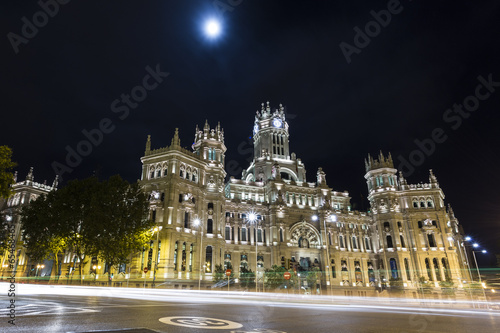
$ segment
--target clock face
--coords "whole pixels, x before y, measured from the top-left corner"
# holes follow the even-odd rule
[[[282,122],[281,120],[276,118],[276,119],[273,120],[273,125],[274,127],[279,128],[282,126]]]
[[[254,126],[254,131],[253,129],[254,133],[254,134],[258,132],[259,128],[259,127],[256,123]]]

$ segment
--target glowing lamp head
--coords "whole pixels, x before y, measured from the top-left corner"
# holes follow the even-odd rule
[[[211,38],[216,38],[219,34],[220,36],[221,28],[220,22],[215,19],[209,19],[209,20],[205,22],[204,29],[207,36]]]
[[[466,242],[467,241],[471,241],[471,237],[470,236],[466,236],[468,237],[465,237]]]
[[[193,222],[195,226],[199,226],[201,221],[200,220],[199,218],[195,218]]]
[[[257,218],[256,214],[254,213],[249,213],[248,218],[250,222],[254,222]]]
[[[312,217],[312,221],[317,221],[318,220],[318,216],[317,215],[313,215]]]
[[[482,250],[482,253],[487,253],[487,250]]]
[[[473,246],[475,248],[479,247],[479,244],[478,243],[474,243]]]

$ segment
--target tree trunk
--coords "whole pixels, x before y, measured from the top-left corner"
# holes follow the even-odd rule
[[[58,253],[54,253],[54,263],[52,267],[52,271],[53,273],[54,271],[54,267],[55,265],[55,270],[54,277],[56,283],[57,285],[59,274],[59,266],[58,257]],[[51,274],[51,279],[50,277],[49,282],[52,278],[52,273]]]

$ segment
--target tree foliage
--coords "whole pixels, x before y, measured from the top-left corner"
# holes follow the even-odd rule
[[[266,269],[265,272],[265,288],[268,289],[275,289],[279,287],[284,285],[286,281],[284,277],[284,272],[285,274],[286,270],[284,267],[280,267],[276,265],[273,265],[270,269]]]
[[[80,280],[82,277],[83,267],[89,257],[97,256],[106,262],[107,266],[114,267],[127,262],[130,254],[142,248],[150,239],[153,222],[147,219],[148,203],[145,194],[141,192],[138,184],[130,184],[117,176],[112,176],[109,180],[100,182],[94,176],[83,180],[73,180],[61,189],[40,197],[22,210],[23,234],[30,259],[38,261],[52,257],[57,261],[57,254],[61,252],[66,248],[74,252],[80,263],[79,268]]]
[[[0,146],[0,198],[7,198],[12,194],[11,187],[14,182],[14,176],[12,170],[17,164],[11,161],[12,154],[12,150],[7,146]]]
[[[241,267],[240,272],[240,277],[239,279],[241,287],[249,289],[255,288],[255,279],[256,275],[255,274],[251,269],[247,269],[246,267]]]

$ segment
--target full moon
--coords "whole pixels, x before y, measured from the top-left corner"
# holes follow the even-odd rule
[[[221,29],[220,23],[217,20],[213,19],[209,19],[205,24],[204,28],[205,32],[209,37],[213,38],[217,37],[220,33]]]

